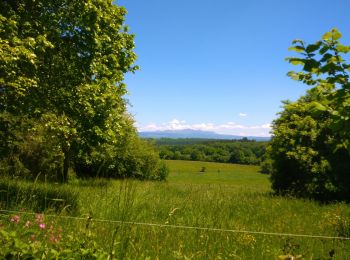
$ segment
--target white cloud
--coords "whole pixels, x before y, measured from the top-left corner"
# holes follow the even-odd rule
[[[211,131],[222,134],[227,134],[245,136],[270,136],[271,125],[268,123],[261,125],[255,125],[251,126],[238,124],[233,122],[229,122],[222,124],[204,123],[194,124],[190,124],[183,120],[174,119],[169,122],[161,124],[157,124],[151,123],[153,124],[143,125],[137,124],[136,128],[137,127],[139,131],[154,131],[177,130],[182,130],[189,129],[194,130]]]
[[[246,117],[248,115],[245,113],[240,112],[239,115],[241,117]]]

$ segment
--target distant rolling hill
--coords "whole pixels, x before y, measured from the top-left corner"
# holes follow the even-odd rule
[[[159,131],[139,132],[139,136],[143,138],[175,138],[173,139],[180,138],[188,138],[211,139],[220,139],[225,140],[241,139],[245,137],[251,140],[262,141],[268,141],[272,138],[268,137],[264,137],[246,136],[229,135],[219,134],[214,132],[208,131],[194,130],[190,129],[187,129],[183,130],[173,130]]]

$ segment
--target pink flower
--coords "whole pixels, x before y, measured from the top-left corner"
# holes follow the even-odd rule
[[[46,226],[45,223],[40,223],[39,226],[41,229],[45,229]]]
[[[10,221],[15,223],[17,223],[15,224],[19,223],[20,219],[20,216],[16,215],[12,217],[11,216]]]

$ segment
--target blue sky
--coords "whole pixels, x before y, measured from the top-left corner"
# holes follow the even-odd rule
[[[137,63],[142,69],[134,74],[127,75],[125,81],[130,93],[127,97],[132,106],[129,110],[134,116],[137,126],[141,131],[191,128],[228,134],[269,136],[269,125],[281,108],[281,100],[295,100],[306,91],[306,87],[288,78],[285,73],[296,68],[283,59],[294,54],[288,50],[293,39],[300,38],[310,43],[316,41],[327,31],[334,27],[338,28],[343,34],[343,43],[350,45],[350,0],[344,0],[178,0],[118,0],[115,4],[124,6],[128,12],[126,23],[135,35],[136,51],[138,58]]]

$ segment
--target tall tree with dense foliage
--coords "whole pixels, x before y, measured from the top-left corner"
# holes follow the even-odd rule
[[[301,57],[292,57],[286,59],[294,65],[303,65],[302,72],[289,72],[288,74],[292,79],[300,81],[311,86],[306,95],[295,102],[285,102],[284,109],[277,120],[273,124],[273,137],[270,148],[270,153],[273,160],[273,169],[271,177],[273,189],[280,193],[290,192],[297,195],[312,197],[325,200],[334,199],[350,199],[350,85],[349,78],[350,66],[347,60],[350,47],[340,43],[341,33],[335,29],[325,34],[320,41],[307,45],[301,40],[293,40],[293,45],[290,49],[300,53]]]
[[[130,117],[127,112],[124,96],[127,92],[123,79],[125,73],[132,72],[138,69],[134,64],[136,57],[134,50],[134,36],[128,32],[128,28],[124,24],[126,9],[113,4],[111,0],[79,0],[75,1],[65,0],[5,0],[0,3],[0,89],[1,157],[6,159],[8,165],[16,161],[24,164],[24,168],[31,168],[29,164],[34,160],[32,151],[25,152],[21,146],[29,142],[37,142],[39,151],[45,148],[47,153],[58,155],[49,160],[60,174],[63,181],[67,180],[68,169],[72,161],[76,169],[99,168],[93,162],[104,163],[103,155],[109,158],[113,155],[110,147],[123,144],[123,138],[128,136],[126,132],[135,132]],[[41,162],[38,164],[47,167],[47,163]],[[94,158],[98,150],[99,154],[98,159]],[[40,167],[36,171],[43,171]]]

